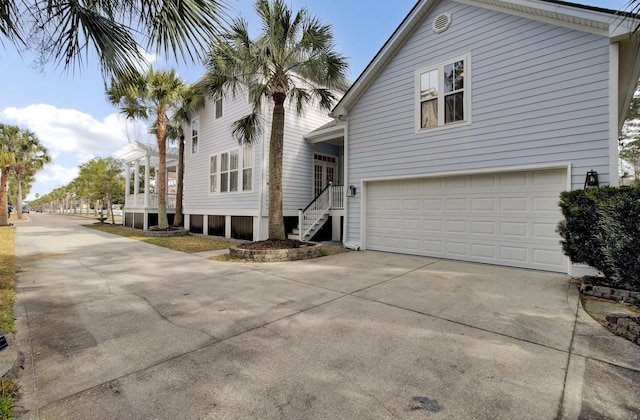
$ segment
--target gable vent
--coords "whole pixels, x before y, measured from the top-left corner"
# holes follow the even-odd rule
[[[433,22],[433,31],[437,33],[439,33],[443,32],[450,26],[451,22],[451,14],[447,13],[443,13],[439,15],[438,15]]]

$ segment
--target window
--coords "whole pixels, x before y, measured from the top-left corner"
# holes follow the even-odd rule
[[[242,164],[243,171],[242,175],[243,179],[242,190],[245,191],[250,191],[252,188],[252,181],[253,155],[253,146],[245,146],[243,149],[243,166]]]
[[[214,193],[218,191],[218,178],[217,155],[214,155],[210,157],[210,192]]]
[[[417,129],[421,130],[456,123],[469,121],[469,111],[468,107],[469,99],[469,56],[460,58],[437,65],[431,68],[421,70],[417,72],[417,82],[419,89]]]
[[[222,117],[223,113],[223,102],[222,97],[218,97],[215,101],[215,118],[217,119]]]
[[[196,153],[198,152],[198,148],[199,126],[199,120],[197,119],[193,119],[191,125],[191,135],[192,153]]]
[[[245,146],[245,147],[216,155],[210,156],[210,192],[213,193],[219,192],[224,193],[230,192],[247,191],[252,191],[252,185],[253,165],[254,155],[252,146]]]

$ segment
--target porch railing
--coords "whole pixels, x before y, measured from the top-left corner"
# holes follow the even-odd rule
[[[130,194],[125,197],[125,208],[144,208],[144,193],[137,194]],[[176,194],[166,194],[166,201],[167,209],[175,209],[176,205]],[[149,196],[149,202],[147,207],[152,208],[158,208],[158,197],[157,193],[151,193]]]
[[[321,221],[328,214],[331,209],[343,209],[343,185],[333,185],[330,182],[305,209],[299,211],[299,238],[304,241],[306,237],[313,236],[313,232],[318,228]]]
[[[344,207],[343,203],[344,199],[343,192],[343,185],[331,185],[332,197],[332,209],[343,209]]]
[[[331,208],[333,197],[331,186],[333,185],[330,182],[329,185],[323,189],[313,201],[304,209],[299,211],[299,228],[300,240],[303,241],[306,236],[313,230],[319,222],[327,213]]]

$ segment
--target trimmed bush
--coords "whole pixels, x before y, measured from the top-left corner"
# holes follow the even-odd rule
[[[623,188],[604,187],[596,189],[562,192],[560,206],[565,219],[559,223],[557,231],[563,239],[561,243],[564,253],[575,263],[582,263],[590,265],[603,273],[608,285],[617,288],[640,291],[640,188]]]

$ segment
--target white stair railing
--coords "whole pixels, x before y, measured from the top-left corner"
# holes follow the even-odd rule
[[[304,210],[299,210],[299,240],[304,241],[307,236],[312,236],[311,233],[317,226],[320,222],[329,212],[332,206],[333,196],[331,186],[331,182]]]

